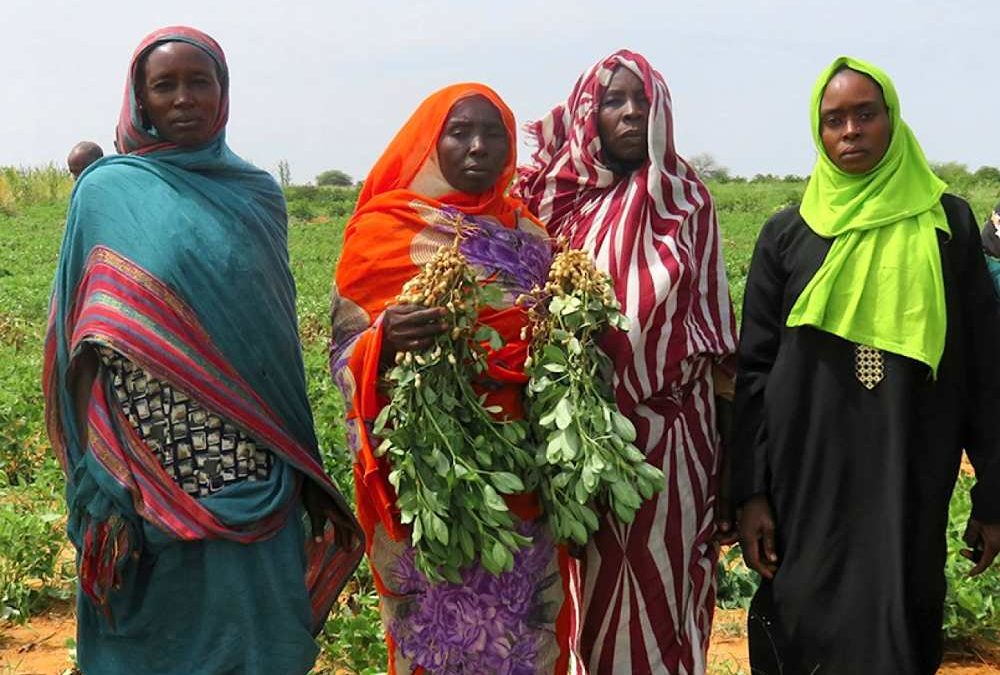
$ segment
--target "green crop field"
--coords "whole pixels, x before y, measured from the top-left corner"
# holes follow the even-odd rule
[[[50,453],[44,429],[40,377],[49,288],[56,263],[70,183],[65,173],[50,168],[34,170],[0,169],[0,622],[22,622],[55,603],[65,603],[73,594],[72,554],[65,542],[61,471]],[[327,466],[345,491],[351,490],[350,461],[343,444],[341,401],[328,375],[326,354],[330,281],[340,249],[343,226],[356,194],[350,189],[289,187],[289,241],[293,271],[298,284],[300,329],[304,347],[310,397]],[[756,235],[768,215],[799,200],[805,182],[770,178],[712,184],[724,237],[725,256],[734,300],[738,310]],[[318,672],[380,673],[385,658],[374,591],[367,568],[362,568],[327,625],[321,640],[325,654]],[[966,489],[959,489],[953,502],[947,572],[950,590],[946,613],[946,632],[951,639],[998,635],[1000,608],[994,607],[994,597],[1000,597],[1000,576],[993,570],[974,582],[963,577],[969,563],[957,557],[958,539],[969,511]],[[720,606],[745,607],[755,582],[733,553],[720,569]],[[961,172],[947,177],[957,193],[969,199],[981,220],[1000,196],[1000,184]],[[967,489],[970,478],[962,478],[961,487]]]

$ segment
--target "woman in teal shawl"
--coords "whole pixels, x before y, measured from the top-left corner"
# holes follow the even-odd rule
[[[79,554],[78,659],[88,674],[307,673],[319,651],[313,638],[362,554],[358,529],[349,508],[322,469],[307,397],[295,309],[295,289],[288,262],[285,202],[273,178],[234,155],[224,141],[228,109],[228,71],[222,50],[209,36],[187,27],[168,27],[148,35],[133,55],[116,139],[120,155],[105,158],[84,171],[72,196],[52,297],[44,376],[48,433],[66,473],[70,537]],[[306,538],[302,512],[308,512],[313,536]]]
[[[745,292],[733,430],[732,475],[735,502],[742,507],[739,528],[745,560],[764,577],[749,613],[751,668],[762,675],[801,674],[930,675],[940,664],[948,506],[963,451],[969,454],[977,473],[966,539],[975,575],[989,566],[1000,547],[1000,430],[991,421],[1000,393],[1000,361],[993,355],[1000,338],[1000,316],[982,254],[977,224],[967,203],[945,192],[945,186],[931,171],[915,137],[900,115],[900,101],[888,76],[858,59],[838,58],[820,75],[813,92],[810,121],[818,156],[801,204],[778,213],[764,225],[753,255]]]
[[[1000,203],[998,203],[983,226],[982,233],[983,247],[986,255],[987,265],[995,285],[1000,295]]]

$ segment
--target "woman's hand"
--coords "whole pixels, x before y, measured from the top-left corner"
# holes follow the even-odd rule
[[[740,541],[745,563],[752,569],[756,571],[765,579],[772,580],[779,564],[775,541],[775,523],[767,497],[761,494],[752,497],[744,503],[740,513],[739,522]]]
[[[322,541],[327,520],[334,526],[334,539],[339,548],[352,551],[361,541],[360,533],[353,519],[345,516],[329,494],[313,480],[306,478],[303,483],[301,498],[310,522],[312,538],[317,542]]]
[[[720,545],[731,545],[739,541],[739,534],[737,522],[737,513],[730,500],[731,488],[731,465],[729,455],[729,443],[732,414],[732,400],[723,396],[716,396],[716,422],[720,439],[719,450],[721,458],[715,510],[715,522],[716,528],[715,541]]]
[[[961,550],[960,554],[976,564],[968,573],[970,577],[978,576],[990,566],[1000,551],[1000,524],[988,524],[982,523],[970,517],[963,538],[964,542],[971,548]]]
[[[383,341],[381,357],[382,364],[387,366],[394,361],[396,353],[402,351],[421,351],[429,348],[433,343],[435,338],[447,330],[448,326],[445,320],[446,310],[440,307],[426,308],[419,305],[405,304],[397,304],[387,307],[383,314]]]

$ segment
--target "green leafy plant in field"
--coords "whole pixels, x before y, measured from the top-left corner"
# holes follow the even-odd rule
[[[63,599],[69,596],[68,576],[60,561],[60,554],[67,544],[64,531],[65,520],[61,504],[60,473],[54,461],[50,461],[38,483],[13,487],[6,480],[0,472],[0,619],[24,621],[38,608],[51,598]]]
[[[969,492],[974,480],[964,475],[959,478],[951,502],[947,532],[948,550],[945,571],[948,588],[944,614],[944,631],[947,639],[960,640],[978,637],[996,640],[1000,637],[1000,608],[997,604],[1000,600],[1000,573],[995,564],[975,579],[967,576],[973,564],[959,554],[960,550],[967,547],[962,538],[970,514],[971,504]]]
[[[346,601],[337,606],[317,639],[323,654],[317,673],[340,673],[345,670],[358,675],[375,675],[382,672],[387,661],[387,651],[379,614],[379,599],[367,564],[363,564],[353,580],[349,583]]]
[[[605,330],[627,330],[628,323],[612,293],[608,276],[596,270],[586,251],[566,249],[555,255],[546,285],[521,300],[533,303],[529,312],[534,330],[531,353],[525,368],[529,376],[528,415],[540,444],[536,461],[541,470],[540,497],[555,539],[584,545],[599,526],[598,511],[608,506],[621,522],[631,523],[642,502],[664,487],[664,473],[646,462],[644,454],[634,446],[636,431],[630,420],[618,411],[610,384],[614,368],[596,341]]]
[[[317,186],[306,185],[302,186],[289,186],[285,191],[289,216],[299,220],[309,220],[322,217],[340,217],[350,215],[354,209],[358,194],[358,189],[349,187]]]
[[[480,308],[499,302],[499,289],[478,284],[476,274],[459,251],[457,239],[453,246],[441,248],[419,274],[404,286],[399,302],[446,309],[448,331],[436,338],[432,347],[422,352],[399,352],[396,366],[385,375],[390,387],[390,400],[374,423],[374,434],[384,439],[376,452],[389,458],[392,469],[388,479],[396,490],[401,522],[412,527],[412,544],[416,550],[415,565],[431,580],[463,581],[459,571],[478,560],[485,569],[496,575],[513,568],[514,552],[530,544],[530,538],[520,534],[502,495],[524,492],[533,469],[531,455],[522,447],[529,433],[525,422],[494,419],[503,409],[484,405],[485,396],[477,393],[471,383],[482,378],[486,369],[486,349],[479,344],[487,341],[494,350],[503,345],[496,331],[477,323]]]
[[[717,606],[723,609],[747,609],[759,583],[759,576],[744,565],[741,548],[736,544],[723,551],[717,564],[717,575],[716,602]]]

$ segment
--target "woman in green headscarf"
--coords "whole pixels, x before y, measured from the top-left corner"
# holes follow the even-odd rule
[[[735,497],[742,506],[740,531],[745,560],[765,578],[751,606],[749,625],[753,672],[771,675],[807,673],[886,675],[934,673],[940,661],[948,505],[964,447],[978,472],[967,537],[976,575],[992,563],[1000,544],[1000,431],[988,422],[1000,397],[1000,362],[991,354],[1000,338],[1000,318],[972,211],[931,172],[915,136],[900,116],[900,102],[890,79],[879,69],[853,58],[838,58],[821,74],[813,93],[810,116],[818,157],[801,205],[780,212],[765,223],[755,249],[746,287],[739,358],[732,464]]]

